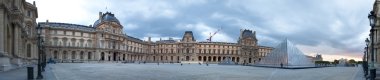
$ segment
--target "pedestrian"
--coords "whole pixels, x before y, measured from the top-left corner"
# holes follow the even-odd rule
[[[184,64],[181,63],[180,65],[182,66]]]

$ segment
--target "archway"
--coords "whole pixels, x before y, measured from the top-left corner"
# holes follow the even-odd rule
[[[116,61],[117,59],[117,52],[114,52],[113,55],[113,61]]]
[[[214,63],[216,60],[216,56],[214,56],[213,59]]]
[[[188,56],[186,56],[186,61],[189,61],[190,59],[190,57]]]
[[[207,58],[206,56],[203,56],[203,60],[204,62],[208,59]]]
[[[105,60],[104,57],[105,59],[105,55],[103,51],[101,54],[101,60]]]
[[[219,55],[218,60],[219,63],[221,61],[221,57]]]

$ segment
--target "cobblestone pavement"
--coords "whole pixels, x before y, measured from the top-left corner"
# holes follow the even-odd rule
[[[212,64],[208,66],[204,65],[192,64],[185,64],[182,66],[179,64],[161,64],[159,65],[151,63],[149,64],[139,64],[105,63],[61,63],[50,65],[53,73],[50,75],[56,76],[55,79],[60,80],[363,80],[363,72],[360,67],[329,67],[323,68],[301,69],[285,69],[267,68],[247,66],[242,66],[220,65]]]

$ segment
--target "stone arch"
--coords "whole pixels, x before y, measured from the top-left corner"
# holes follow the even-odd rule
[[[208,62],[211,62],[211,56],[208,56]]]
[[[203,60],[204,62],[207,61],[207,57],[205,56],[203,56]]]
[[[202,57],[200,55],[198,58],[198,61],[201,61],[202,59]]]
[[[238,58],[237,56],[236,62],[239,62],[240,60],[239,56]]]

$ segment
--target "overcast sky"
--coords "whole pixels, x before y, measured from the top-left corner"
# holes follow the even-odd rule
[[[86,25],[92,25],[98,18],[98,13],[108,11],[114,13],[124,27],[124,32],[128,35],[136,37],[145,40],[149,36],[155,40],[171,38],[178,39],[183,36],[184,31],[193,31],[197,41],[205,41],[210,32],[214,32],[221,27],[223,29],[213,37],[213,41],[228,42],[237,42],[240,29],[248,29],[256,31],[259,45],[275,47],[281,41],[286,38],[293,42],[304,52],[309,55],[322,54],[326,60],[345,58],[361,60],[363,49],[365,45],[364,41],[368,36],[370,29],[367,16],[372,8],[374,0],[37,0],[36,4],[38,8],[38,22],[43,22],[48,19],[51,22],[59,22]],[[32,2],[35,0],[26,0]]]

